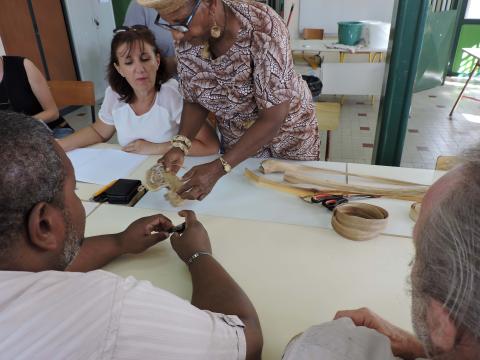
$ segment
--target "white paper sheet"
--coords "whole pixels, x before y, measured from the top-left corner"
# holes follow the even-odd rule
[[[70,159],[74,167],[76,179],[78,181],[103,185],[107,184],[114,180],[127,177],[134,169],[147,159],[148,156],[128,153],[120,150],[112,149],[95,149],[87,148],[85,149],[78,149],[68,152],[67,155]]]
[[[86,216],[87,217],[100,205],[99,203],[91,202],[82,201],[82,205],[83,205],[85,210]]]

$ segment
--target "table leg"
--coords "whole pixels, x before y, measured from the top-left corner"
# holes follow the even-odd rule
[[[480,66],[480,61],[479,59],[474,67],[474,68],[465,84],[465,85],[459,95],[449,115],[450,119],[451,118],[459,103],[470,81],[473,77],[477,70]]]

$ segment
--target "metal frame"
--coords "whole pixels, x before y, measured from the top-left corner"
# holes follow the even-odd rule
[[[384,98],[380,107],[373,158],[376,165],[400,166],[412,99],[413,87],[416,74],[429,6],[431,2],[430,0],[395,0],[396,15],[392,27],[394,33],[393,46],[387,57],[389,67],[387,81],[383,88]]]
[[[64,19],[65,27],[67,32],[67,36],[69,41],[69,44],[75,71],[77,80],[80,80],[80,73],[78,64],[77,59],[77,55],[75,49],[73,45],[73,38],[71,32],[68,16],[66,9],[65,0],[61,0],[60,2]]]
[[[30,16],[34,30],[35,34],[36,41],[40,56],[47,80],[51,79],[50,78],[50,75],[48,65],[46,59],[45,52],[43,46],[42,40],[39,32],[38,25],[34,11],[32,3],[32,0],[27,0],[27,4]]]

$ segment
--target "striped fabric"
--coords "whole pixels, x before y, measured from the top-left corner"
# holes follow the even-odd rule
[[[2,271],[0,275],[0,359],[166,359],[170,360],[201,359],[244,359],[247,354],[242,322],[239,318],[200,310],[184,300],[145,281],[138,281],[131,277],[124,279],[107,272],[74,273],[50,271],[38,273]]]

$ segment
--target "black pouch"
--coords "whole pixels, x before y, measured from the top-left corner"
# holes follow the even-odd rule
[[[140,190],[141,185],[142,185],[140,180],[128,179],[118,179],[112,186],[102,193],[92,199],[98,202],[107,202],[111,204],[128,204]]]

